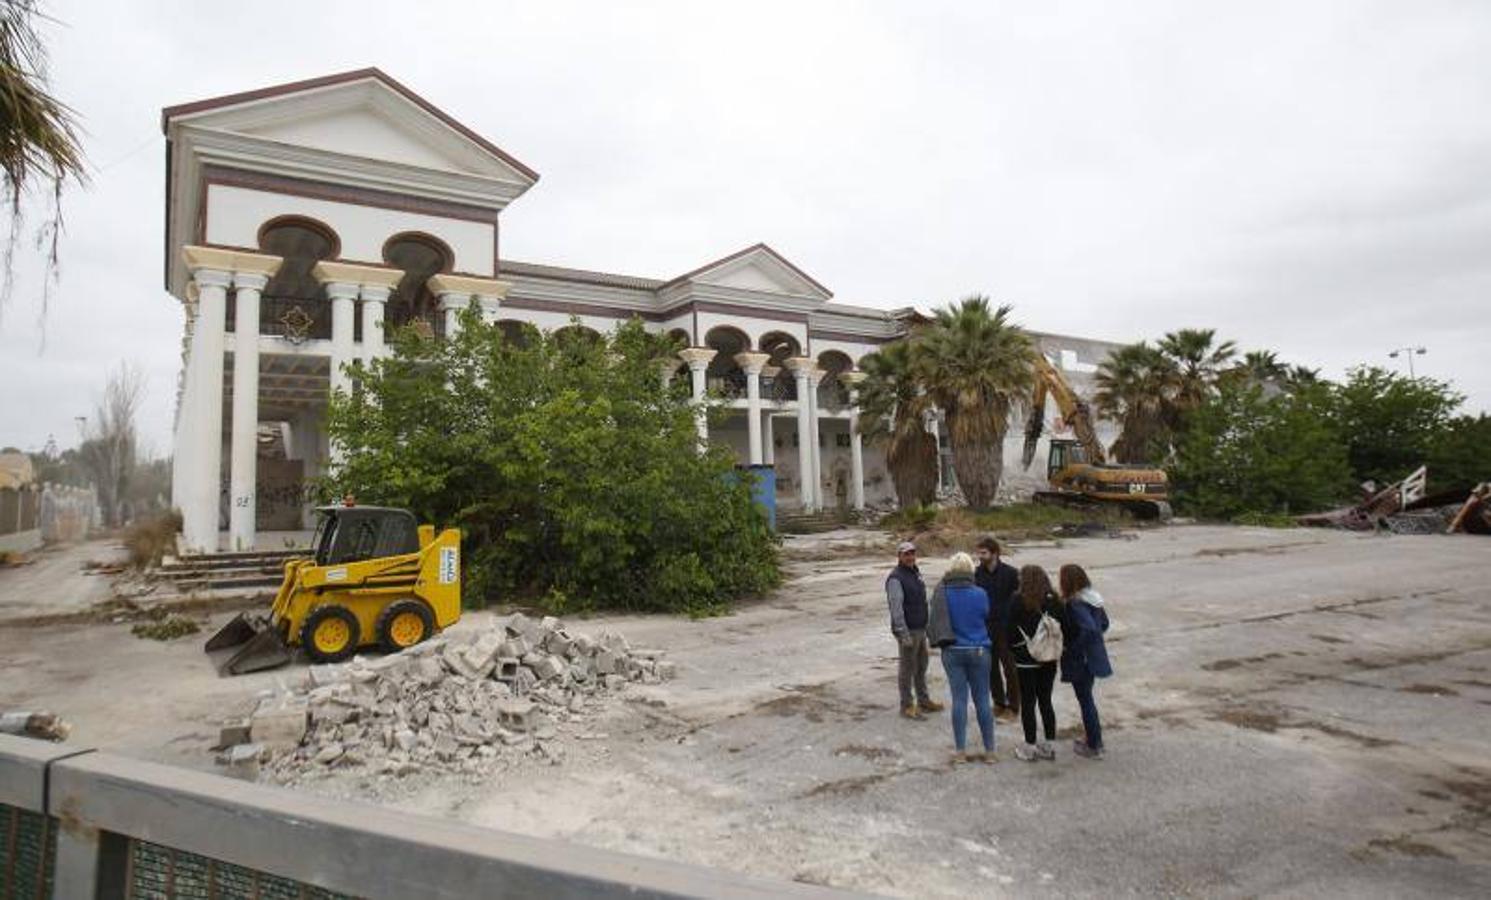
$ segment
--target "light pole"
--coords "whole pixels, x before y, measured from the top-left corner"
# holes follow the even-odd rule
[[[1389,353],[1389,357],[1395,359],[1402,354],[1406,355],[1411,379],[1416,377],[1414,369],[1413,357],[1416,355],[1423,355],[1427,353],[1426,348],[1421,346],[1415,347],[1410,346],[1395,349]]]

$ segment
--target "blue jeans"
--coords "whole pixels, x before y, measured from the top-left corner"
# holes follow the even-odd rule
[[[992,752],[995,746],[994,722],[992,710],[990,687],[991,664],[993,657],[992,647],[946,647],[941,652],[941,659],[949,683],[951,696],[951,717],[956,749],[961,752],[965,749],[967,733],[967,707],[971,694],[985,751]]]
[[[1087,746],[1095,751],[1103,749],[1100,719],[1093,693],[1095,678],[1089,674],[1072,680],[1072,684],[1081,712]]]

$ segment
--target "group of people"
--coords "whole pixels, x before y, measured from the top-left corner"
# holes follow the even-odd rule
[[[1001,560],[999,541],[989,535],[976,542],[977,561],[967,553],[954,553],[945,575],[930,594],[918,566],[916,546],[909,541],[899,544],[897,565],[885,582],[892,630],[898,645],[901,716],[918,721],[946,707],[931,698],[926,679],[931,647],[938,647],[949,686],[955,759],[995,762],[995,718],[1021,718],[1025,742],[1013,752],[1024,761],[1054,760],[1056,728],[1052,697],[1057,676],[1072,687],[1081,712],[1084,735],[1072,744],[1075,755],[1095,760],[1104,756],[1100,718],[1094,697],[1095,680],[1113,675],[1104,639],[1109,623],[1104,604],[1083,568],[1072,563],[1060,567],[1056,590],[1044,569],[1030,564],[1017,569]],[[984,751],[980,757],[967,752],[968,704],[973,702]]]

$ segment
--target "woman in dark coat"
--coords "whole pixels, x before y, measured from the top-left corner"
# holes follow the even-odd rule
[[[1096,679],[1109,677],[1113,674],[1103,635],[1110,625],[1102,597],[1092,587],[1085,570],[1073,563],[1060,568],[1059,583],[1065,614],[1063,618],[1064,647],[1061,662],[1061,680],[1071,683],[1081,710],[1085,738],[1074,742],[1073,752],[1087,758],[1100,759],[1104,754],[1100,720],[1093,693]]]
[[[1021,715],[1025,744],[1014,751],[1019,759],[1034,762],[1040,759],[1055,760],[1055,752],[1050,742],[1055,739],[1056,730],[1052,693],[1057,672],[1057,661],[1040,661],[1033,658],[1026,640],[1035,636],[1045,613],[1060,621],[1061,615],[1058,598],[1052,590],[1048,575],[1040,566],[1026,565],[1020,571],[1019,593],[1007,626],[1007,639],[1017,667],[1021,704]],[[1045,739],[1038,743],[1036,725],[1037,711],[1042,722]]]

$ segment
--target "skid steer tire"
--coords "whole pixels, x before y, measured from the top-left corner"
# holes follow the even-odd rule
[[[376,632],[381,648],[388,653],[398,653],[426,640],[434,634],[434,617],[428,606],[417,600],[402,600],[391,604],[380,613],[376,625]]]
[[[356,616],[344,607],[336,606],[321,606],[309,614],[301,629],[300,642],[308,657],[315,663],[336,663],[344,661],[354,655],[360,643],[360,627]]]

